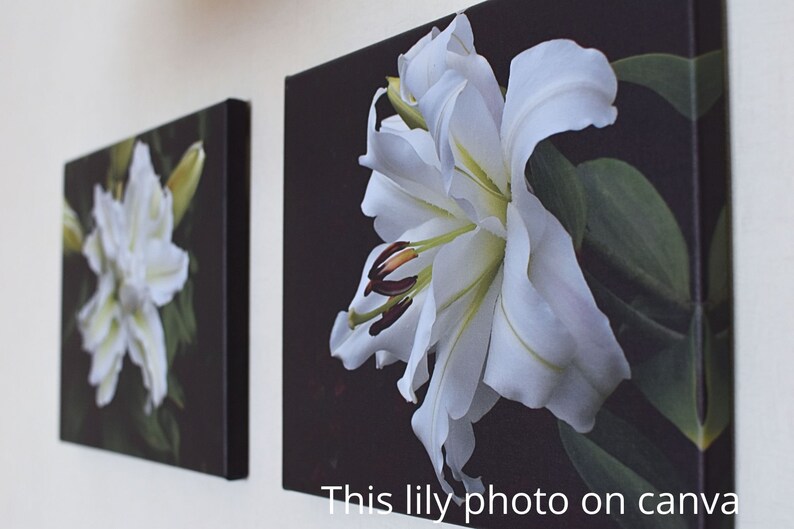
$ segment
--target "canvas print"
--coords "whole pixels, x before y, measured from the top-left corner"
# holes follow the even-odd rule
[[[245,102],[230,100],[130,138],[66,164],[63,208],[63,314],[61,369],[61,439],[231,478],[247,475],[247,425],[248,109]]]
[[[343,501],[356,492],[366,506],[479,527],[729,528],[738,505],[732,489],[731,375],[724,63],[719,2],[603,2],[495,0],[286,79],[284,294],[284,487]],[[484,506],[496,491],[507,499],[495,509]],[[479,512],[469,502],[477,495],[484,499]],[[609,494],[624,502],[606,509]]]

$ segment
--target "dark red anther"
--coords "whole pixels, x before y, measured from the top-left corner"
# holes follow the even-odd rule
[[[404,264],[418,257],[418,253],[412,248],[407,248],[392,256],[375,269],[369,272],[374,275],[370,278],[374,281],[378,281],[382,280]]]
[[[384,313],[381,318],[372,324],[369,329],[369,334],[372,336],[377,336],[381,332],[394,324],[406,311],[412,303],[412,297],[405,297],[399,302]]]
[[[368,274],[369,279],[375,279],[377,276],[377,269],[390,257],[401,250],[407,247],[410,243],[407,241],[396,241],[385,248],[379,255],[374,262]]]
[[[392,297],[404,294],[410,290],[417,283],[418,276],[412,276],[397,280],[389,280],[371,281],[368,286],[368,289],[384,296]]]

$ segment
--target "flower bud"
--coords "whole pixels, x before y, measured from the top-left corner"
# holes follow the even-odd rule
[[[173,196],[174,228],[178,225],[188,208],[195,193],[202,174],[204,163],[206,157],[202,142],[198,141],[190,146],[185,152],[179,163],[172,172],[166,184]]]
[[[64,197],[63,202],[63,252],[66,254],[81,252],[83,244],[83,231],[76,213],[70,206]]]
[[[395,77],[387,77],[388,84],[387,92],[387,96],[394,109],[403,120],[407,124],[409,128],[413,129],[417,128],[427,130],[427,125],[417,106],[411,106],[403,100],[400,90],[401,82],[399,78]]]
[[[135,138],[133,137],[122,141],[114,145],[110,149],[110,163],[107,176],[108,180],[107,187],[117,199],[121,197],[124,185],[123,183],[125,179],[132,155],[133,148],[135,144]]]

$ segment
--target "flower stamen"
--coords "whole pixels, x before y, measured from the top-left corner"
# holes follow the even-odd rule
[[[384,262],[377,266],[373,265],[367,276],[372,280],[378,281],[382,280],[395,270],[404,264],[418,257],[417,251],[412,248],[407,248],[390,257]],[[410,243],[404,243],[407,245]]]
[[[403,298],[395,305],[382,314],[381,319],[371,325],[368,332],[372,336],[377,336],[381,332],[394,324],[407,310],[411,305],[413,301],[412,297],[407,296]]]
[[[389,258],[396,253],[405,248],[410,244],[408,241],[396,241],[387,246],[375,260],[370,270],[368,277],[373,280],[374,271],[378,268]]]
[[[389,297],[401,295],[409,291],[417,282],[418,276],[411,276],[398,280],[371,280],[365,288],[364,296],[366,296],[373,292]]]

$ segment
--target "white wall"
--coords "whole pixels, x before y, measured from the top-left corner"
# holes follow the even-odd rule
[[[283,94],[284,77],[467,6],[468,0],[403,0],[396,2],[365,0],[274,0],[257,2],[240,0],[85,0],[69,2],[5,0],[0,21],[0,389],[0,527],[90,527],[430,527],[430,523],[397,515],[380,518],[328,517],[327,501],[281,490],[280,278]],[[64,161],[135,132],[229,97],[252,100],[252,203],[251,478],[233,482],[58,442],[60,240],[62,173]],[[794,383],[794,324],[790,322],[794,300],[793,173],[787,157],[794,141],[793,42],[794,5],[787,0],[729,0],[734,160],[734,190],[738,319],[738,468],[742,529],[764,529],[794,525],[787,508],[794,493]]]

